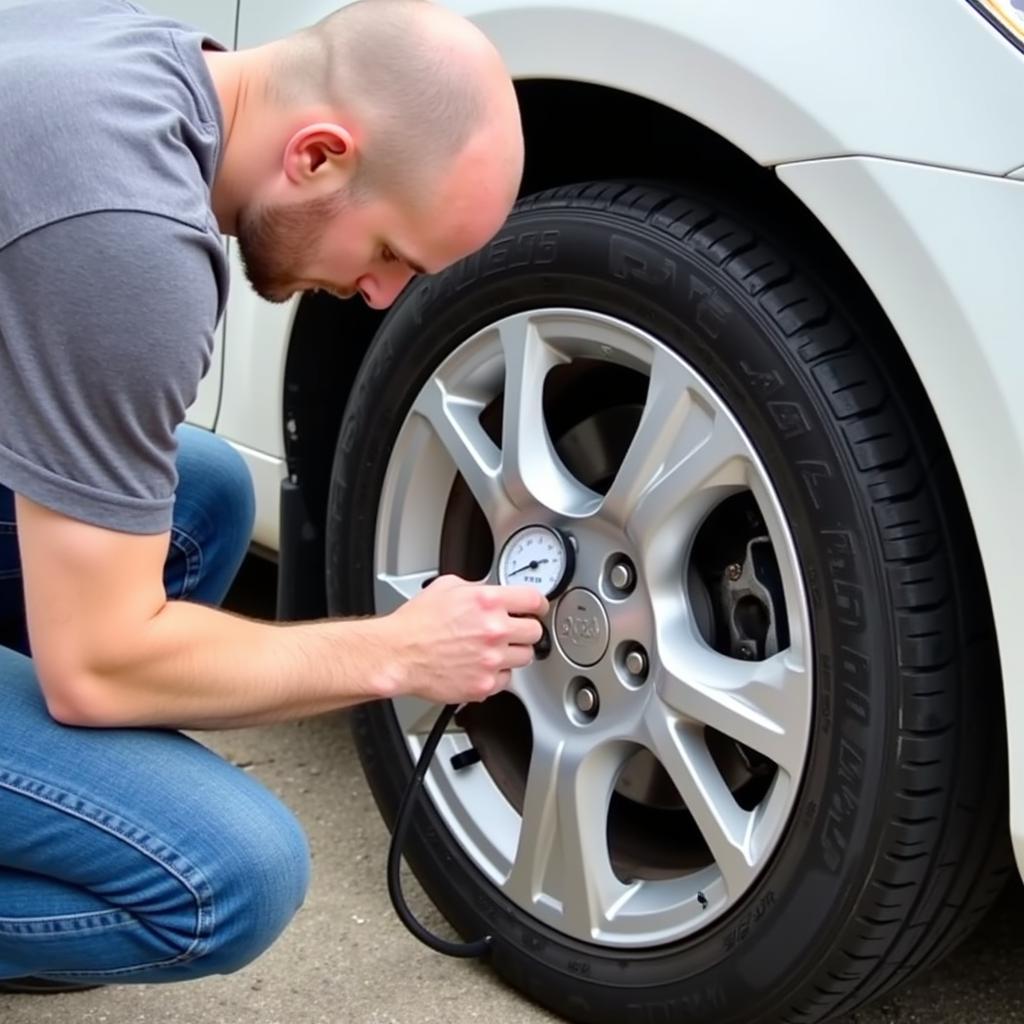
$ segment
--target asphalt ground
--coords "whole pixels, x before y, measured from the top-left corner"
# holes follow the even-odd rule
[[[309,831],[315,872],[308,900],[280,941],[256,962],[237,974],[170,986],[124,986],[57,996],[0,996],[0,1024],[443,1024],[484,1021],[494,1024],[539,1024],[560,1019],[524,1001],[480,964],[446,959],[429,951],[408,935],[394,916],[386,893],[384,868],[388,836],[360,771],[344,713],[300,722],[242,731],[202,734],[201,740],[253,773],[289,804]],[[1024,888],[1016,879],[978,931],[944,963],[894,995],[844,1019],[842,1024],[1006,1024],[1024,1021]],[[273,606],[273,570],[268,564],[252,560],[241,575],[231,603],[238,609],[269,617]],[[404,884],[414,911],[430,927],[445,934],[445,925],[409,876]]]

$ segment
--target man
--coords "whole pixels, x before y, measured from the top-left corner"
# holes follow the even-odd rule
[[[252,525],[252,490],[244,466],[225,442],[180,424],[209,362],[214,328],[224,305],[228,277],[219,232],[236,235],[253,286],[272,302],[313,287],[387,307],[415,273],[433,273],[483,245],[500,227],[514,200],[522,168],[522,138],[514,92],[496,51],[468,22],[423,0],[365,0],[292,37],[232,54],[193,31],[120,0],[47,0],[0,11],[0,617],[10,637],[0,657],[0,980],[20,991],[115,982],[166,982],[238,969],[266,949],[303,900],[309,868],[306,842],[294,818],[262,786],[173,729],[238,727],[319,713],[372,699],[411,693],[440,703],[481,700],[508,684],[510,670],[529,662],[547,603],[530,589],[485,587],[445,578],[387,618],[283,626],[251,621],[216,611],[244,554]]]

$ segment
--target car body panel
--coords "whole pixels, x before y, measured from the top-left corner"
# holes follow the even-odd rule
[[[630,0],[450,0],[446,5],[475,20],[495,40],[515,78],[556,78],[598,83],[658,101],[707,125],[763,165],[850,154],[875,155],[1003,175],[1024,163],[1024,126],[1019,115],[1019,98],[1024,88],[1024,64],[1013,45],[961,0],[863,0],[855,5],[801,0]],[[259,45],[318,19],[339,6],[329,0],[297,0],[289,5],[242,3],[238,46]],[[630,145],[628,135],[619,135],[617,144]]]
[[[256,489],[257,514],[253,540],[265,549],[276,551],[279,545],[279,519],[280,485],[286,474],[282,417],[285,366],[293,322],[300,304],[295,300],[280,305],[263,301],[246,283],[235,244],[229,252],[232,284],[225,315],[230,328],[230,341],[224,354],[224,379],[231,384],[224,387],[216,427],[217,433],[234,443],[251,468]]]

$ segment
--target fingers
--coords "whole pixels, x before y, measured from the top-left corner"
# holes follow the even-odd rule
[[[429,587],[431,591],[446,591],[460,586],[465,585],[465,581],[456,575],[448,574],[436,576],[428,581]]]
[[[465,588],[474,593],[481,609],[502,609],[511,615],[544,616],[550,608],[547,599],[534,587],[526,585],[497,585],[472,583],[453,574],[435,576],[430,580],[428,589],[432,592],[448,591],[458,588]]]
[[[495,685],[492,694],[500,692],[506,689],[511,684],[511,671],[506,668],[497,673]]]
[[[522,668],[532,663],[535,656],[534,649],[530,646],[517,646],[508,646],[504,659],[504,663],[509,669]]]
[[[497,586],[470,582],[453,575],[435,577],[423,591],[394,614],[407,615],[412,630],[419,638],[414,647],[423,682],[420,688],[430,698],[445,701],[479,701],[508,688],[514,671],[530,666],[535,657],[534,646],[542,639],[544,630],[538,619],[548,613],[548,600],[535,588],[527,585]]]
[[[527,617],[525,618],[508,618],[508,643],[515,645],[526,645],[531,647],[539,642],[543,634],[543,627],[537,619]]]
[[[537,590],[533,587],[525,585],[509,585],[500,587],[492,586],[486,588],[496,603],[510,614],[540,616],[546,615],[549,607],[547,599]]]
[[[501,669],[481,682],[470,692],[465,694],[458,699],[461,701],[478,702],[486,700],[507,688],[511,682],[512,674],[510,669]]]

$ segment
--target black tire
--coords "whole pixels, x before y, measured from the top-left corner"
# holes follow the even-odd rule
[[[431,807],[421,811],[407,855],[426,891],[463,936],[496,935],[491,962],[503,979],[567,1019],[596,1024],[630,1021],[815,1022],[849,1011],[937,961],[968,933],[997,895],[1009,870],[1001,691],[987,594],[957,478],[929,407],[893,334],[850,280],[816,281],[814,271],[743,221],[699,199],[653,187],[589,183],[555,190],[521,201],[500,238],[470,260],[409,290],[383,324],[357,380],[339,436],[329,510],[328,589],[332,613],[372,613],[373,536],[382,483],[392,444],[413,399],[431,372],[461,340],[504,315],[538,306],[582,306],[632,322],[675,348],[717,389],[757,447],[785,510],[801,562],[811,615],[816,670],[812,738],[799,801],[775,857],[738,907],[689,940],[643,951],[606,950],[553,933],[504,899],[474,868]],[[364,706],[353,718],[362,763],[383,815],[390,823],[410,773],[410,758],[389,703]]]

